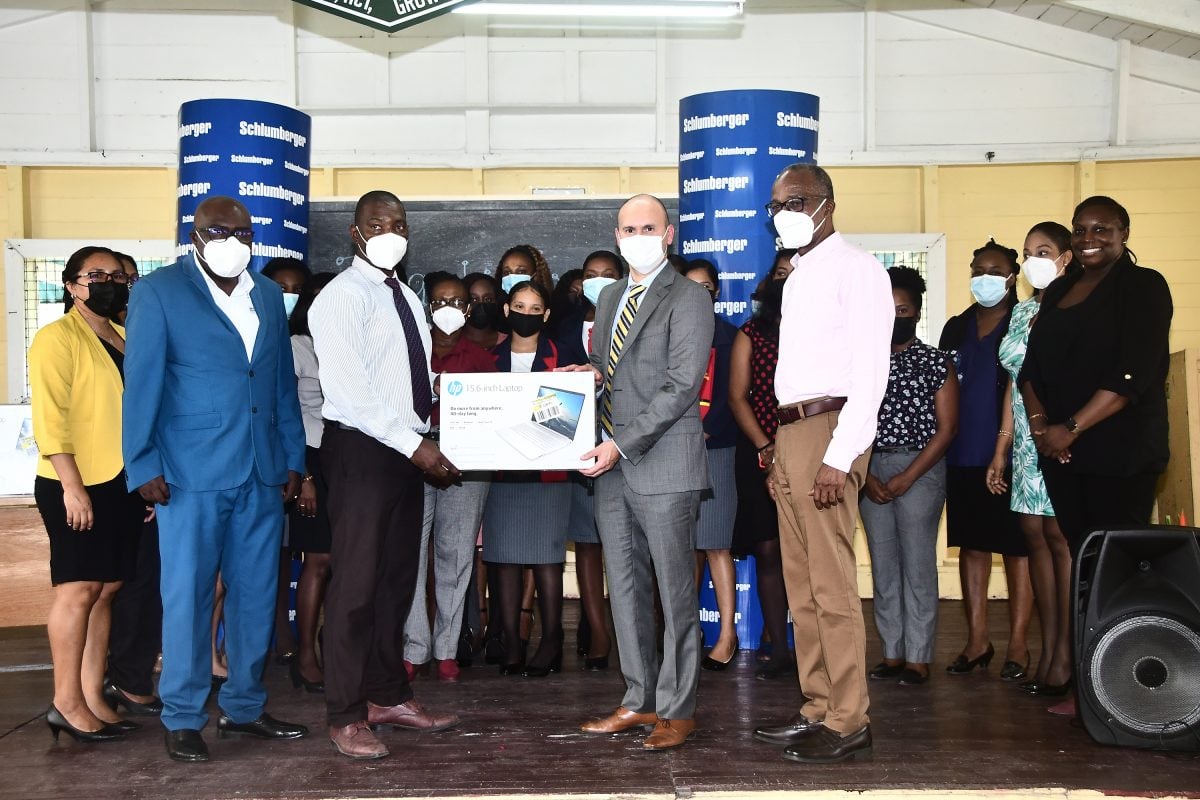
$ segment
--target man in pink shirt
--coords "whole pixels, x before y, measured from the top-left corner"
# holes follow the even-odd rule
[[[828,174],[816,165],[794,164],[776,178],[768,210],[785,248],[797,248],[793,271],[784,285],[776,384],[780,420],[770,484],[777,502],[786,588],[795,631],[799,681],[810,700],[787,723],[756,728],[756,739],[786,746],[784,757],[804,763],[826,763],[870,755],[872,742],[869,724],[864,628],[853,545],[857,507],[876,430],[877,413],[887,385],[894,303],[886,270],[870,254],[844,240],[834,229],[834,190]]]

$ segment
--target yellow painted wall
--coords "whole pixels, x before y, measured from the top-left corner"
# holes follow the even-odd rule
[[[1143,263],[1160,269],[1170,281],[1176,304],[1171,347],[1200,346],[1200,215],[1200,159],[1015,165],[841,167],[829,169],[837,190],[837,224],[842,231],[868,233],[944,232],[947,236],[947,315],[957,313],[969,304],[969,265],[972,250],[991,237],[1019,250],[1028,227],[1046,218],[1069,224],[1071,210],[1081,197],[1094,193],[1109,193],[1128,207],[1133,219],[1130,243]],[[85,239],[172,238],[176,172],[168,168],[0,167],[0,234],[5,238]],[[312,196],[353,198],[372,188],[388,188],[403,197],[529,196],[532,187],[582,187],[591,195],[623,195],[641,192],[672,194],[677,190],[676,170],[669,167],[438,169],[402,169],[322,167],[311,172]],[[0,376],[4,375],[7,349],[0,346]]]

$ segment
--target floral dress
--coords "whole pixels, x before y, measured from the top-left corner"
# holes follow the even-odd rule
[[[1013,309],[1009,328],[999,347],[1000,363],[1013,379],[1012,406],[1013,426],[1011,510],[1018,513],[1042,516],[1055,516],[1038,462],[1039,457],[1031,432],[1022,395],[1016,382],[1025,358],[1031,325],[1040,308],[1038,301],[1033,297],[1016,305]]]

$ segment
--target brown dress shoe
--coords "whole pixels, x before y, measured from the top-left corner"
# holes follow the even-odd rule
[[[607,734],[621,732],[638,726],[653,725],[659,720],[654,712],[644,713],[633,712],[623,707],[618,707],[613,713],[606,717],[589,721],[580,726],[583,732],[597,734]]]
[[[388,707],[381,706],[367,702],[368,714],[367,722],[372,726],[389,726],[411,730],[433,732],[451,728],[459,723],[459,717],[453,713],[439,714],[428,711],[415,700],[411,700],[405,703]]]
[[[682,744],[695,729],[695,722],[691,719],[659,719],[652,733],[644,740],[643,747],[647,750],[664,750],[673,748]]]
[[[389,750],[375,736],[366,721],[357,721],[343,727],[330,726],[329,734],[333,747],[340,753],[353,759],[373,759],[382,758],[389,755]]]

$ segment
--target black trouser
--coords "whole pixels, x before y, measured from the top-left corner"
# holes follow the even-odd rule
[[[109,643],[108,676],[117,687],[131,694],[154,695],[153,671],[161,646],[162,620],[163,611],[160,590],[160,568],[159,539],[157,521],[153,520],[143,525],[139,545],[135,577],[121,586],[112,602],[112,622]]]
[[[1106,476],[1078,473],[1069,465],[1043,460],[1042,470],[1049,496],[1059,525],[1070,546],[1073,557],[1077,555],[1089,533],[1114,527],[1148,524],[1153,509],[1158,473],[1141,473],[1129,476]]]
[[[321,462],[329,489],[328,508],[332,531],[331,566],[332,575],[325,601],[326,619],[324,637],[326,699],[328,724],[341,727],[367,718],[366,701],[385,707],[405,703],[413,697],[403,665],[404,626],[412,601],[418,567],[423,514],[423,476],[408,458],[365,434],[326,423],[321,450]]]

